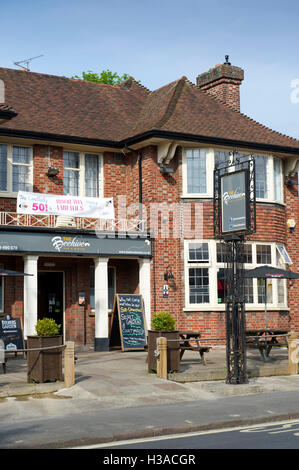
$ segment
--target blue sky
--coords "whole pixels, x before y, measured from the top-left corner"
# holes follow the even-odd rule
[[[13,0],[0,2],[1,38],[0,67],[17,68],[13,62],[44,54],[31,62],[31,71],[69,77],[87,70],[99,71],[109,69],[120,74],[127,73],[141,81],[144,86],[153,90],[184,75],[195,83],[197,75],[224,61],[224,56],[229,53],[231,64],[244,68],[245,78],[241,88],[241,111],[256,120],[284,134],[299,138],[299,103],[291,102],[291,82],[299,78],[299,30],[298,26],[299,4],[296,0],[264,0],[247,2],[232,0],[150,0],[105,1],[101,0]]]

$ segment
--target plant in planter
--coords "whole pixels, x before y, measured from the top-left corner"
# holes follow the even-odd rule
[[[44,318],[37,321],[35,328],[36,332],[36,336],[28,336],[27,339],[28,356],[27,363],[27,382],[42,382],[62,380],[62,348],[57,346],[62,345],[62,335],[59,334],[61,325],[58,325],[52,318]],[[39,348],[52,348],[43,350]]]
[[[175,328],[176,321],[169,312],[154,313],[151,325],[152,329],[148,331],[148,369],[151,371],[157,371],[157,359],[155,355],[155,351],[157,348],[157,338],[162,336],[167,338],[167,340],[174,340],[179,339],[179,332]],[[179,341],[169,341],[167,344],[167,368],[168,372],[173,371],[180,371],[180,356]]]

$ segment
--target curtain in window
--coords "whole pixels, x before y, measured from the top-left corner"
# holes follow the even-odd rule
[[[79,194],[79,170],[80,166],[79,161],[79,153],[75,152],[64,152],[63,157],[64,172],[63,173],[63,189],[65,195],[78,196]]]
[[[281,190],[282,183],[281,164],[280,159],[276,158],[273,159],[274,163],[274,196],[276,201],[282,201],[282,188]]]
[[[26,166],[30,164],[30,149],[26,147],[19,147],[13,146],[13,158],[12,163],[13,161],[12,178],[12,192],[25,191],[30,191],[31,188],[30,183],[30,166]]]
[[[187,193],[206,193],[206,153],[205,149],[188,149],[186,154],[187,162]]]
[[[7,189],[7,146],[5,145],[0,145],[0,190],[2,191],[6,191]]]
[[[88,197],[99,197],[99,160],[98,155],[90,154],[86,154],[85,157],[85,195]]]

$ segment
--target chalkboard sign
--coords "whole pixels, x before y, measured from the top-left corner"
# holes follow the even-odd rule
[[[141,295],[121,294],[117,294],[115,297],[111,322],[109,346],[112,347],[121,347],[122,351],[135,350],[143,350],[146,344],[146,340],[143,299]]]
[[[0,337],[4,343],[4,347],[7,352],[14,352],[18,349],[24,349],[22,326],[21,319],[19,318],[13,318],[8,313],[5,317],[0,319]]]

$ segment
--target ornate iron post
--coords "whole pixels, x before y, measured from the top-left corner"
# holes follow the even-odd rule
[[[225,292],[226,314],[226,345],[227,375],[226,382],[230,384],[241,384],[247,382],[246,346],[245,329],[245,289],[244,266],[244,247],[245,235],[256,231],[255,178],[254,157],[250,155],[237,156],[237,152],[231,152],[230,160],[217,166],[214,171],[214,237],[224,241],[226,248]],[[224,184],[222,178],[227,178],[228,186]],[[229,185],[234,189],[228,190]],[[242,187],[235,183],[240,183]],[[225,203],[229,207],[224,207]]]
[[[226,349],[227,369],[227,383],[241,384],[247,382],[246,351],[245,326],[245,296],[243,267],[244,253],[244,236],[233,235],[224,239],[226,246],[227,262],[226,277],[225,275],[226,285],[226,337],[227,345]]]

